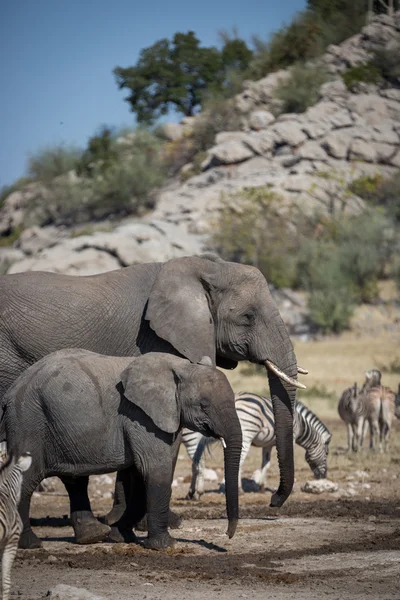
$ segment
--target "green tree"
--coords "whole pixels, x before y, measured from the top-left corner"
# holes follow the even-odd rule
[[[129,89],[129,95],[126,99],[130,104],[132,112],[135,112],[139,123],[151,123],[159,117],[166,114],[173,107],[186,116],[192,116],[200,105],[207,89],[222,89],[228,73],[231,69],[244,70],[247,66],[251,57],[251,52],[243,41],[237,38],[226,40],[221,51],[214,47],[200,47],[200,41],[192,30],[187,33],[176,33],[171,41],[165,38],[142,50],[138,61],[135,66],[126,68],[116,67],[114,73],[119,89]]]

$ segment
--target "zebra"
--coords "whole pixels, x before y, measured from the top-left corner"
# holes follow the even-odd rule
[[[363,436],[363,408],[358,390],[357,384],[355,381],[354,385],[344,390],[338,402],[338,412],[341,419],[347,424],[348,436],[348,451],[358,452],[360,441]]]
[[[339,399],[338,408],[339,415],[348,426],[348,450],[358,451],[362,447],[367,426],[370,430],[370,447],[373,451],[379,443],[380,450],[387,451],[392,420],[396,412],[395,394],[387,387],[380,384],[381,374],[378,370],[373,369],[365,373],[366,380],[359,392],[356,383],[344,391]]]
[[[398,385],[398,391],[395,398],[395,415],[399,420],[400,418],[400,382]]]
[[[261,474],[259,478],[260,488],[264,489],[267,471],[270,465],[271,450],[275,443],[275,431],[272,401],[268,398],[256,394],[245,392],[241,392],[235,395],[236,409],[242,427],[243,443],[239,473],[239,488],[242,492],[241,473],[242,467],[251,445],[262,448],[262,455]],[[329,451],[329,446],[332,436],[327,428],[312,411],[297,400],[295,407],[294,428],[294,440],[307,451],[305,457],[316,479],[327,477],[327,458]],[[204,469],[205,465],[204,454],[204,448],[216,441],[212,438],[208,438],[184,428],[182,437],[182,441],[192,461],[192,479],[186,499],[199,499],[204,492]]]
[[[18,506],[20,499],[23,475],[21,474],[30,467],[32,460],[30,453],[25,453],[17,460],[10,456],[0,467],[0,548],[2,555],[2,596],[3,600],[8,600],[9,598],[11,583],[11,570],[16,555],[19,539],[22,529],[22,522],[18,510]]]

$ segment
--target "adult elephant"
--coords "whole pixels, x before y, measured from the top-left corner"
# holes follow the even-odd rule
[[[305,387],[297,382],[297,364],[292,344],[264,277],[258,269],[207,256],[172,259],[164,263],[139,264],[95,276],[79,277],[43,272],[30,272],[0,276],[0,397],[24,369],[51,352],[68,347],[77,347],[113,356],[132,356],[152,351],[165,352],[180,355],[197,364],[208,355],[213,365],[233,369],[242,359],[266,365],[275,418],[276,442],[280,472],[280,486],[271,499],[271,506],[281,506],[291,493],[294,479],[293,438],[293,416],[296,387]],[[96,539],[101,525],[92,515],[87,495],[87,481],[63,479],[71,498],[71,516],[77,540],[82,542]],[[31,547],[27,539],[23,546]]]

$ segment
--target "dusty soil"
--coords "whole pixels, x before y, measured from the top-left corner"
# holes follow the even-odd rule
[[[241,519],[235,537],[229,541],[225,534],[224,495],[218,493],[219,483],[208,481],[206,493],[199,502],[184,501],[190,467],[185,450],[181,449],[173,492],[173,507],[185,518],[181,529],[173,532],[177,540],[176,547],[167,551],[148,551],[137,545],[106,543],[83,547],[74,544],[68,518],[68,504],[64,489],[57,479],[53,492],[35,494],[32,513],[36,532],[44,541],[43,549],[36,551],[19,551],[13,571],[13,593],[24,600],[42,598],[48,590],[60,583],[83,587],[108,599],[199,599],[206,596],[226,600],[234,598],[261,598],[309,600],[325,597],[338,600],[345,597],[362,598],[399,599],[400,549],[400,423],[395,423],[390,454],[385,455],[364,451],[356,456],[344,455],[345,427],[336,417],[324,420],[333,434],[329,464],[329,477],[339,484],[339,492],[316,496],[303,493],[299,488],[311,475],[301,448],[296,448],[296,488],[288,503],[280,511],[269,508],[270,491],[246,493],[241,497]],[[91,479],[91,496],[95,514],[104,514],[111,506],[110,492],[114,488],[110,479],[102,477]],[[253,448],[245,464],[244,475],[247,483],[260,461],[260,450]],[[220,482],[223,477],[221,451],[217,448],[207,461],[207,466],[216,470]],[[277,483],[277,464],[274,455],[268,481],[272,488]]]

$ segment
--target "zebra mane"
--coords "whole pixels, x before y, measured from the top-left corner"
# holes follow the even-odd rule
[[[16,462],[14,456],[10,455],[8,455],[6,460],[7,461],[0,465],[0,487],[2,487],[7,480],[9,476],[16,464]]]
[[[295,408],[297,412],[301,418],[307,421],[316,428],[321,435],[325,435],[331,437],[331,433],[326,426],[313,411],[304,404],[298,400],[296,400]]]

